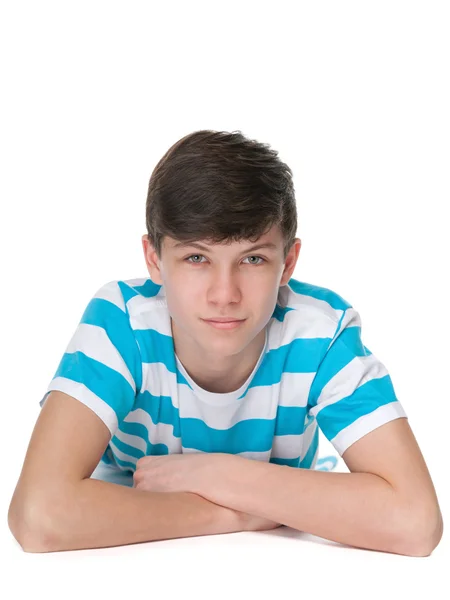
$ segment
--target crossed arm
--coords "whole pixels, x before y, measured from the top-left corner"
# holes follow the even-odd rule
[[[342,456],[351,472],[343,473],[299,469],[247,459],[241,456],[220,453],[177,455],[157,458],[158,465],[152,473],[148,471],[147,483],[154,486],[158,478],[161,486],[167,486],[171,476],[176,489],[192,491],[219,505],[265,518],[301,531],[351,546],[413,556],[428,556],[439,543],[443,532],[442,516],[432,481],[422,455],[406,418],[397,418],[375,429],[350,446]],[[137,462],[151,469],[155,458],[145,457]],[[135,480],[145,482],[142,473],[135,472]]]
[[[409,510],[403,499],[387,481],[373,473],[340,473],[299,469],[251,460],[236,456],[226,455],[228,466],[221,487],[207,488],[201,495],[213,502],[243,512],[260,516],[304,532],[351,546],[401,554],[419,556],[429,555],[434,545],[431,538],[422,534],[425,524],[421,522],[421,516]]]

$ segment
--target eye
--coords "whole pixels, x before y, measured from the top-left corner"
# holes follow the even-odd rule
[[[185,262],[189,262],[192,264],[202,264],[202,263],[194,261],[195,262],[191,262],[191,258],[196,257],[203,257],[203,255],[197,254],[196,255],[192,255],[183,260],[185,260]],[[251,256],[246,258],[257,258],[261,261],[265,262],[267,261],[263,258],[259,256]],[[263,263],[250,263],[253,264],[255,266],[261,266],[259,265]]]
[[[265,262],[267,261],[263,258],[258,256],[251,256],[246,258],[256,258],[263,262],[264,263]],[[258,266],[263,263],[260,263],[250,263],[256,266]]]

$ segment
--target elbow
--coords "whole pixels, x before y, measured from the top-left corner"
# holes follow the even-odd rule
[[[429,526],[426,534],[423,536],[421,548],[424,553],[423,556],[429,556],[435,549],[439,544],[442,538],[443,534],[443,520],[442,513],[438,507],[437,511],[433,517],[429,519]]]
[[[24,552],[31,553],[44,553],[53,551],[54,547],[48,537],[44,534],[37,532],[27,532],[18,539],[16,538],[21,547]]]
[[[8,512],[8,526],[13,536],[24,552],[37,553],[46,552],[50,552],[52,547],[52,537],[43,532],[42,528],[29,525],[29,518],[30,512],[26,509],[20,509],[11,503]],[[45,519],[38,519],[39,522],[43,522]]]
[[[403,537],[406,546],[401,553],[409,556],[420,557],[425,557],[430,556],[435,549],[439,544],[443,535],[443,518],[439,506],[434,511],[422,512],[413,519],[409,518],[408,521],[407,533]]]
[[[45,538],[30,534],[32,535],[26,535],[16,538],[23,551],[29,553],[40,553],[51,552],[52,548],[46,543]]]

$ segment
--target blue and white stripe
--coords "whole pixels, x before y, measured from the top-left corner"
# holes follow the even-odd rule
[[[360,317],[356,310],[338,294],[328,289],[292,279],[279,290],[276,306],[266,328],[266,343],[253,372],[239,390],[224,394],[206,392],[192,380],[175,354],[170,319],[163,286],[156,285],[148,277],[107,283],[99,289],[89,302],[42,400],[41,407],[50,391],[60,390],[78,399],[92,409],[105,422],[111,433],[111,439],[102,459],[103,463],[133,472],[138,459],[146,455],[197,452],[223,452],[281,465],[318,470],[331,470],[338,464],[335,456],[319,457],[319,428],[341,456],[350,445],[374,429],[393,419],[407,416],[395,393],[387,368],[362,343]]]

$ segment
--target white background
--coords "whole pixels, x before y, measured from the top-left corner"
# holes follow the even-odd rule
[[[110,548],[46,554],[24,553],[7,528],[7,512],[45,390],[92,294],[107,281],[148,276],[140,240],[145,230],[145,203],[148,180],[157,161],[176,140],[197,129],[240,130],[247,136],[272,145],[294,173],[302,248],[293,277],[337,291],[361,313],[363,343],[386,365],[434,481],[445,520],[448,514],[449,322],[448,310],[449,268],[450,11],[448,2],[353,1],[315,2],[109,2],[2,1],[0,11],[1,93],[1,158],[0,203],[2,353],[2,548],[4,573],[0,586],[19,596],[76,598],[87,592],[115,597],[142,593],[194,598],[265,597],[307,593],[339,598],[393,598],[401,591],[410,597],[447,598],[449,553],[446,535],[430,557],[418,558],[350,548],[290,529],[179,539]],[[321,433],[321,455],[337,453]],[[337,470],[348,471],[341,459]]]

